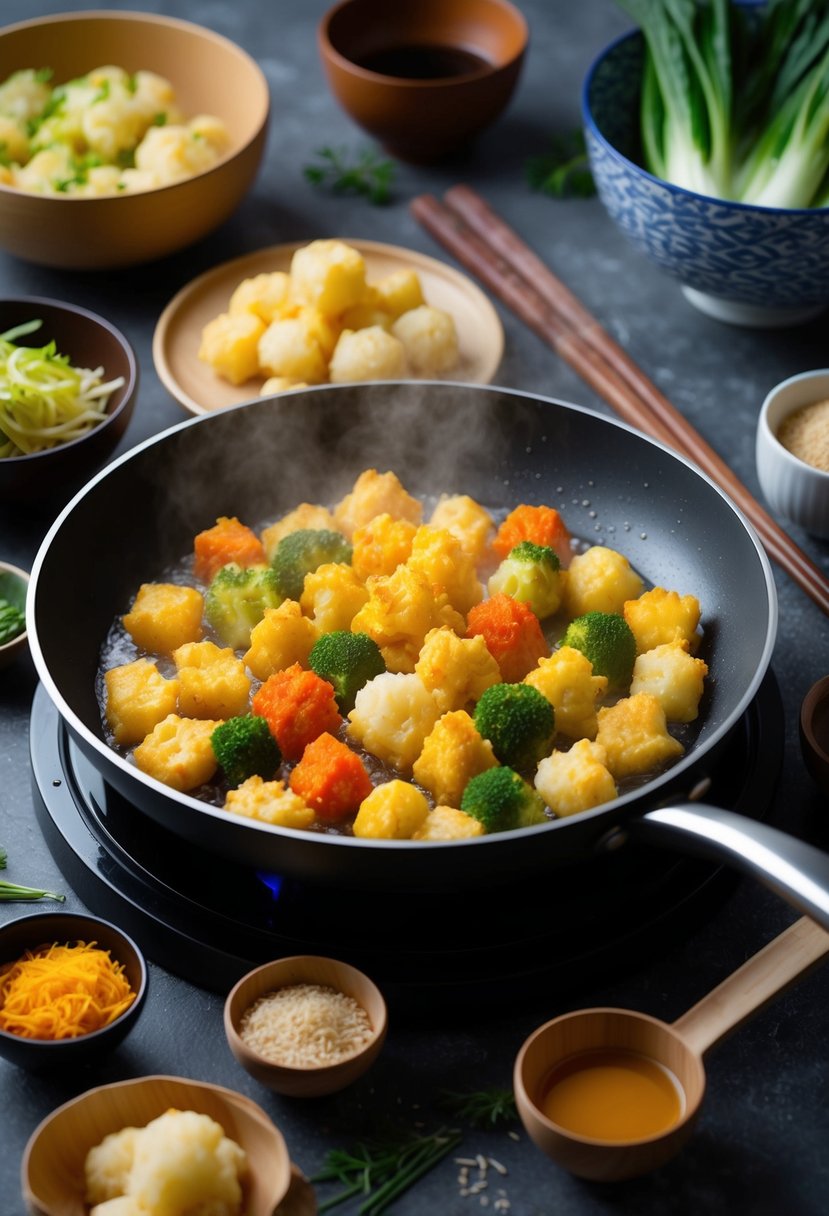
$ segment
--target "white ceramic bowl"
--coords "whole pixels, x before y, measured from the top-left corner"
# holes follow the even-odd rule
[[[817,537],[829,538],[829,473],[819,470],[794,455],[779,442],[777,434],[784,419],[798,408],[829,398],[829,369],[819,369],[792,376],[775,386],[768,394],[760,411],[756,437],[756,458],[758,478],[765,498],[773,510]]]

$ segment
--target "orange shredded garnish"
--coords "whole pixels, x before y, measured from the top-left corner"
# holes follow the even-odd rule
[[[59,1040],[82,1036],[107,1026],[122,1014],[134,1000],[136,995],[125,976],[123,964],[112,959],[109,951],[99,948],[95,942],[79,942],[67,945],[51,944],[27,951],[18,961],[0,967],[0,1029],[27,1039]]]

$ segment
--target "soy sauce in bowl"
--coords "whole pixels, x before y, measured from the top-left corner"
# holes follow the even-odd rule
[[[482,72],[492,65],[484,56],[459,46],[431,44],[413,44],[392,46],[371,52],[356,61],[363,69],[382,75],[404,79],[433,80],[470,75]]]

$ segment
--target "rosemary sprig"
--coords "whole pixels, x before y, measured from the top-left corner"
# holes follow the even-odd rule
[[[507,1123],[515,1122],[518,1117],[514,1094],[512,1089],[493,1087],[484,1090],[469,1092],[442,1091],[439,1101],[440,1108],[474,1127],[481,1128],[490,1128]]]
[[[398,1142],[363,1142],[348,1150],[332,1149],[327,1155],[322,1169],[310,1179],[312,1184],[339,1181],[345,1188],[319,1204],[318,1213],[323,1213],[357,1195],[364,1195],[365,1199],[358,1209],[359,1216],[381,1216],[396,1199],[458,1146],[462,1138],[459,1130],[442,1128],[433,1133],[408,1135]]]
[[[590,170],[584,135],[579,129],[573,132],[552,137],[548,151],[529,158],[525,167],[527,179],[532,189],[557,198],[588,197],[596,193],[596,187]]]
[[[34,901],[43,898],[49,898],[62,902],[66,900],[64,895],[30,887],[17,885],[0,879],[0,901]],[[6,868],[7,860],[6,850],[0,845],[0,869]]]
[[[324,147],[315,152],[322,163],[306,165],[303,171],[307,181],[313,185],[329,189],[336,194],[363,195],[376,205],[383,205],[390,201],[392,184],[396,170],[396,162],[379,158],[376,153],[368,149],[362,151],[351,161],[347,150]]]

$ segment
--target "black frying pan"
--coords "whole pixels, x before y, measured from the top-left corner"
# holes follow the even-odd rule
[[[681,831],[688,848],[712,849],[751,869],[829,926],[829,858],[753,821],[687,803],[687,798],[753,699],[769,664],[776,632],[776,596],[769,563],[752,529],[719,490],[687,462],[629,428],[577,407],[504,389],[436,383],[379,384],[319,387],[189,420],[134,449],[101,473],[67,506],[44,541],[32,571],[28,624],[31,648],[38,673],[74,738],[106,780],[136,807],[168,829],[221,855],[286,873],[370,887],[453,890],[547,871],[600,848],[627,824],[656,837]],[[619,547],[648,581],[698,596],[703,610],[703,649],[711,671],[696,732],[680,762],[642,787],[596,810],[542,827],[452,843],[368,841],[280,829],[233,817],[149,779],[105,744],[94,690],[99,648],[115,616],[125,611],[140,582],[156,580],[166,566],[191,550],[194,535],[223,515],[235,515],[253,524],[275,518],[301,501],[333,503],[350,489],[358,472],[366,468],[393,469],[414,494],[467,493],[492,509],[527,501],[560,507],[571,530],[589,541]],[[788,875],[786,858],[803,849],[800,861],[818,881],[814,890]],[[760,836],[767,852],[757,860]]]

